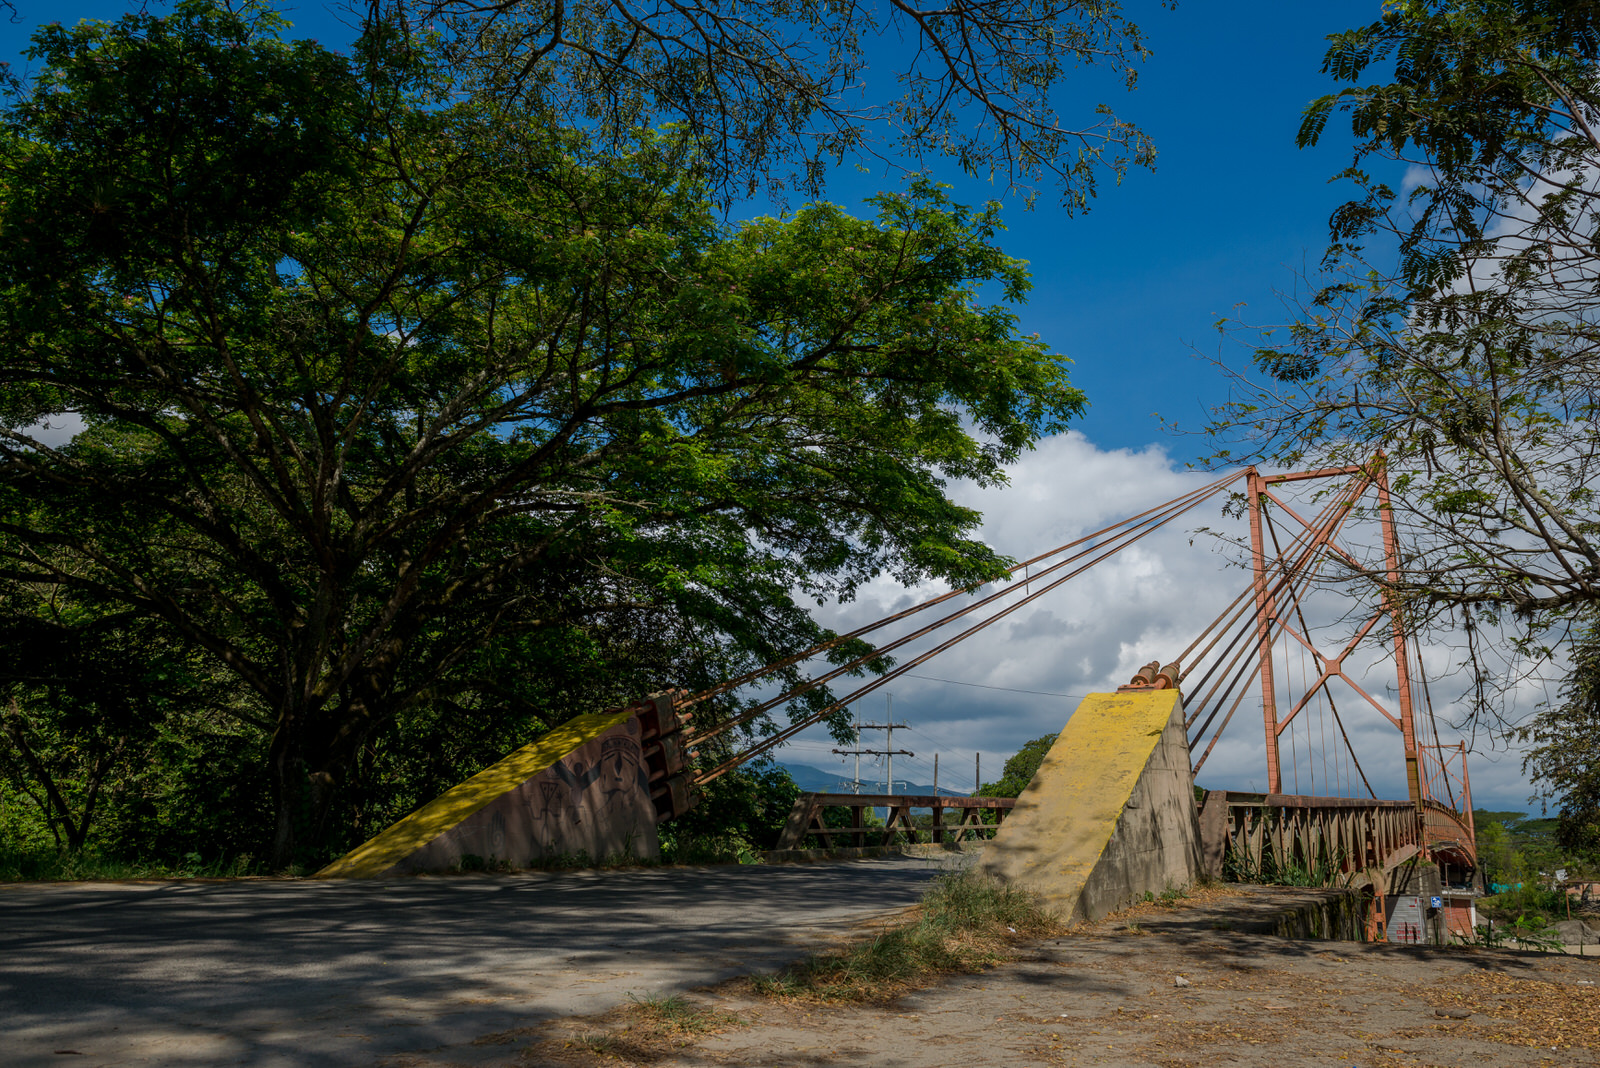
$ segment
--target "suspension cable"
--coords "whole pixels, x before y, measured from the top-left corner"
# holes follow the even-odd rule
[[[1199,771],[1222,736],[1234,713],[1242,702],[1248,691],[1248,683],[1247,688],[1239,694],[1222,723],[1218,728],[1200,759],[1192,768],[1192,774],[1197,775]],[[1252,682],[1260,674],[1260,664],[1256,662],[1249,678]]]
[[[1312,524],[1301,521],[1301,529],[1289,543],[1292,551],[1304,540],[1308,543],[1297,560],[1287,561],[1274,524],[1269,523],[1277,555],[1277,577],[1269,593],[1274,599],[1284,597],[1289,600],[1304,629],[1310,631],[1303,614],[1301,586],[1314,581],[1321,564],[1307,572],[1305,567],[1320,558],[1310,540],[1324,541],[1336,534],[1350,513],[1341,506],[1352,496],[1364,494],[1371,481],[1358,473],[1345,488],[1345,493],[1333,495]],[[1244,675],[1244,666],[1239,663],[1250,647],[1234,651],[1239,642],[1250,633],[1249,626],[1233,629],[1245,616],[1247,610],[1237,607],[1254,590],[1248,587],[1200,637],[1219,625],[1224,624],[1218,634],[1200,655],[1203,660],[1222,638],[1230,633],[1234,635],[1218,660],[1213,661],[1197,685],[1203,696],[1195,702],[1195,710],[1188,720],[1189,727],[1211,706],[1211,711],[1194,735],[1191,746],[1204,736]],[[1233,703],[1193,770],[1196,774],[1210,755],[1246,694],[1246,688]],[[1351,759],[1369,792],[1375,796],[1349,740],[1336,706],[1328,694],[1328,699]],[[1206,693],[1205,687],[1220,666],[1227,683]],[[1258,663],[1248,675],[1251,682],[1260,675],[1260,667]],[[1185,651],[1185,655],[1202,639],[1198,638]],[[1344,514],[1335,516],[1335,509]]]
[[[1269,596],[1276,598],[1284,583],[1294,581],[1301,569],[1315,557],[1315,547],[1309,543],[1327,531],[1338,529],[1333,523],[1334,513],[1341,503],[1339,497],[1333,497],[1317,517],[1315,525],[1305,524],[1289,545],[1293,550],[1303,541],[1307,543],[1293,563],[1286,563],[1281,547],[1278,552],[1276,585],[1269,592]],[[1221,615],[1200,634],[1180,656],[1180,663],[1188,663],[1188,655],[1210,631],[1222,625],[1217,635],[1200,654],[1196,662],[1203,662],[1214,647],[1252,609],[1243,602],[1255,592],[1253,586],[1247,587]],[[1197,690],[1203,691],[1216,666],[1214,662],[1196,685]],[[1192,670],[1184,671],[1179,681],[1186,681]],[[1229,645],[1230,650],[1238,640],[1237,635]]]
[[[1376,795],[1368,780],[1350,741],[1331,693],[1324,681],[1319,688],[1331,709],[1352,762],[1371,796],[1375,799]],[[1292,606],[1304,632],[1309,640],[1311,630],[1303,612],[1303,599],[1297,591],[1292,598]],[[1275,528],[1273,528],[1274,544],[1277,545]]]
[[[1219,658],[1211,663],[1196,685],[1197,700],[1185,726],[1192,726],[1211,702],[1217,690],[1206,690],[1213,675],[1221,668],[1225,677],[1249,650],[1248,644],[1239,649],[1240,643],[1250,635],[1251,627],[1238,625],[1248,618],[1251,607],[1242,603],[1254,590],[1253,585],[1247,588],[1212,626],[1226,619],[1226,624],[1201,654],[1204,659],[1221,639],[1231,633],[1233,637]],[[1340,505],[1340,499],[1335,496],[1317,517],[1315,525],[1306,523],[1290,544],[1292,550],[1304,540],[1305,546],[1296,559],[1287,562],[1279,545],[1276,574],[1268,594],[1275,600],[1292,592],[1298,600],[1296,585],[1302,578],[1305,567],[1316,558],[1315,547],[1311,542],[1337,529],[1334,512]],[[1217,706],[1195,737],[1203,735],[1238,681],[1237,674],[1228,684]]]
[[[975,624],[938,646],[889,671],[822,709],[801,719],[750,748],[725,760],[695,779],[700,784],[709,783],[734,767],[765,752],[845,706],[890,683],[897,677],[993,624],[1147,536],[1167,523],[1193,509],[1236,479],[1235,474],[1170,502],[1165,515],[1094,559]],[[769,709],[804,693],[848,669],[903,644],[902,640],[829,674],[764,703],[748,713],[695,738],[690,744],[695,744],[749,720]],[[1105,547],[1097,546],[1078,555],[1082,557]]]
[[[1120,531],[1105,542],[1082,550],[1031,576],[1030,582],[1036,583],[1043,577],[1095,553],[1102,554],[1064,576],[1055,579],[1002,613],[1006,614],[1046,593],[1138,540],[1217,493],[1237,476],[1231,476],[1147,511],[1136,518],[1147,526],[1140,532],[1136,526]],[[818,676],[808,680],[726,722],[714,726],[695,736],[689,744],[697,744],[751,721],[773,708],[786,703],[841,676],[855,671],[869,661],[881,657],[950,623],[1016,592],[1018,587],[1005,587],[912,632]],[[904,617],[928,605],[923,605],[892,616],[851,633],[858,634]],[[954,591],[927,603],[935,604],[963,591]],[[906,668],[901,667],[885,678],[892,678]],[[1104,529],[1113,530],[1125,525],[1126,521]],[[1080,545],[1085,539],[1077,539],[1068,546]],[[988,623],[960,635],[965,637]],[[1052,554],[1045,554],[1030,561],[1035,562]]]
[[[685,708],[732,691],[768,675],[812,658],[840,645],[961,595],[972,593],[990,584],[986,581],[951,590],[901,612],[895,613],[814,645],[806,649],[703,690],[678,703],[678,708]],[[1124,527],[1134,528],[1154,514],[1195,495],[1207,497],[1241,477],[1242,472],[1235,472],[1180,497],[1129,517],[1023,561],[1006,570],[1009,576],[1027,570],[1033,565]],[[1011,591],[1013,587],[1007,587],[924,629],[936,628]],[[1029,582],[1092,550],[1087,550],[1029,577]]]
[[[1444,757],[1433,706],[1420,646],[1420,639],[1413,633],[1411,637],[1416,656],[1420,686],[1432,732],[1437,761],[1452,811],[1461,812],[1456,800],[1447,765]]]
[[[1370,795],[1375,799],[1376,795],[1368,780],[1350,741],[1330,692],[1325,682],[1319,688],[1331,707],[1337,724],[1353,763]],[[1291,597],[1292,607],[1308,640],[1312,631],[1303,613],[1303,599],[1298,590],[1293,590]],[[1275,527],[1269,517],[1267,525],[1273,537],[1275,549],[1279,549],[1281,555]],[[1349,484],[1344,498],[1348,498],[1350,493],[1355,490],[1356,483],[1363,480],[1359,476]],[[1364,495],[1371,482],[1368,478],[1356,496]],[[1320,560],[1318,566],[1309,577],[1314,580],[1316,571],[1320,571]],[[1339,503],[1340,497],[1334,497],[1334,503]],[[1341,517],[1340,526],[1344,523]],[[1348,509],[1345,514],[1349,514]],[[1336,533],[1336,529],[1331,533]]]

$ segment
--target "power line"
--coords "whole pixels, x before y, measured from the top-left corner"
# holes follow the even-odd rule
[[[942,683],[975,688],[1036,695],[1083,699],[1085,695],[1079,695],[1022,689],[981,684],[944,679],[912,673],[907,673],[907,677]]]

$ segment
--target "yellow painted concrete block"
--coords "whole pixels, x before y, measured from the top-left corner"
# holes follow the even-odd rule
[[[979,869],[1034,890],[1065,919],[1096,918],[1143,895],[1191,882],[1199,872],[1199,839],[1181,702],[1176,690],[1090,695],[1079,705],[980,862]]]
[[[545,733],[539,739],[451,789],[315,874],[319,878],[375,878],[390,872],[409,857],[568,756],[572,752],[634,716],[638,709],[582,715]]]

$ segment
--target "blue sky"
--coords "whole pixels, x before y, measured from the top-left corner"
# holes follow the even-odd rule
[[[1315,266],[1326,243],[1328,215],[1347,195],[1348,186],[1328,179],[1350,164],[1350,143],[1331,122],[1323,145],[1302,152],[1294,144],[1301,111],[1311,100],[1337,88],[1320,70],[1327,34],[1371,22],[1382,6],[1375,2],[1328,2],[1311,5],[1254,2],[1188,3],[1168,12],[1152,4],[1130,8],[1154,51],[1132,92],[1094,87],[1077,106],[1063,102],[1064,122],[1102,100],[1154,137],[1159,153],[1154,172],[1133,168],[1121,186],[1104,184],[1091,212],[1071,219],[1054,209],[1047,191],[1031,212],[1008,200],[1006,251],[1031,262],[1035,288],[1022,315],[1023,326],[1075,360],[1074,380],[1088,395],[1092,407],[1078,427],[1100,448],[1139,448],[1156,441],[1179,460],[1204,454],[1203,440],[1165,433],[1153,412],[1190,430],[1203,424],[1205,408],[1223,398],[1222,378],[1190,350],[1218,351],[1213,322],[1244,304],[1243,314],[1270,321],[1284,314],[1276,292],[1295,289],[1295,271]],[[872,190],[876,180],[842,172],[830,188],[830,198],[845,204]],[[974,203],[995,195],[988,183],[962,180],[953,167],[935,176],[955,184],[958,197]]]
[[[1271,322],[1286,315],[1276,293],[1296,288],[1296,271],[1314,267],[1326,242],[1326,218],[1350,191],[1328,179],[1350,163],[1349,136],[1333,121],[1321,147],[1303,152],[1293,144],[1301,111],[1310,100],[1337,87],[1319,71],[1328,34],[1372,21],[1378,2],[1204,4],[1190,1],[1169,12],[1153,3],[1129,7],[1154,51],[1132,93],[1086,81],[1081,98],[1062,97],[1063,122],[1087,117],[1100,99],[1153,136],[1160,152],[1154,172],[1133,170],[1121,186],[1105,184],[1090,213],[1068,219],[1045,189],[1032,212],[1008,201],[1006,250],[1030,262],[1035,286],[1021,325],[1075,360],[1074,378],[1092,405],[1074,433],[1048,442],[1016,468],[1009,490],[952,489],[989,516],[982,536],[1018,558],[1176,495],[1197,479],[1183,465],[1206,452],[1203,438],[1166,433],[1155,414],[1193,430],[1226,392],[1222,377],[1191,348],[1214,354],[1220,342],[1212,324],[1224,314]],[[1076,701],[1042,694],[1081,694],[1125,682],[1135,667],[1181,646],[1229,600],[1241,575],[1214,551],[1177,535],[1090,586],[925,674],[966,684],[904,680],[896,686],[895,718],[912,720],[915,757],[896,764],[896,776],[930,781],[932,752],[943,752],[944,783],[966,789],[975,750],[992,771],[1023,741],[1057,729]],[[1522,809],[1529,792],[1518,757],[1478,737],[1471,771],[1480,806]],[[126,4],[17,1],[22,21],[0,27],[0,58],[15,61],[39,21],[116,17]],[[1206,785],[1248,788],[1262,776],[1259,726],[1245,729],[1208,766]],[[884,583],[852,606],[828,610],[843,625],[903,607],[933,590],[906,590]],[[828,198],[859,211],[861,197],[900,183],[896,177],[844,168],[831,181]],[[351,33],[331,10],[309,2],[290,14],[299,35],[340,46]],[[1398,748],[1378,723],[1371,744],[1386,757],[1377,773],[1388,796],[1405,796]],[[781,757],[843,771],[826,736],[811,731]],[[997,194],[987,183],[963,180],[953,166],[934,177],[955,183],[957,198],[977,203]],[[1445,651],[1432,651],[1429,675],[1443,676]],[[1443,708],[1453,695],[1446,687],[1434,697]]]

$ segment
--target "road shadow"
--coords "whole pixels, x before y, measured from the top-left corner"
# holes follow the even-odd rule
[[[689,988],[745,970],[778,967],[860,920],[913,904],[941,867],[934,862],[898,859],[817,865],[634,869],[363,881],[180,882],[0,888],[0,1001],[11,1037],[24,1046],[21,1063],[61,1063],[53,1049],[141,1050],[163,1064],[320,1065],[362,1064],[383,1053],[443,1045],[581,1010],[633,977],[645,988]]]

